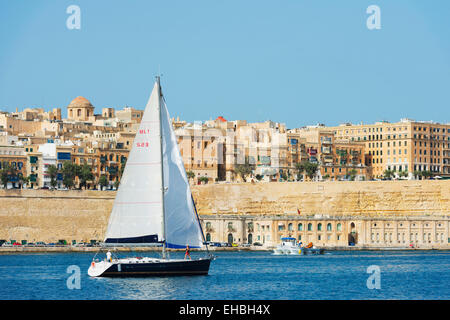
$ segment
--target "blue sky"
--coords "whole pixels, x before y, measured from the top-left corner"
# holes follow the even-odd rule
[[[163,88],[171,115],[188,121],[207,120],[221,115],[230,120],[264,121],[268,119],[285,123],[290,128],[316,124],[336,125],[343,122],[364,123],[386,120],[394,122],[404,117],[420,120],[432,120],[444,123],[450,121],[450,1],[392,0],[282,0],[278,1],[254,0],[129,1],[93,0],[52,1],[0,0],[0,109],[10,111],[36,106],[46,108],[61,107],[65,116],[65,108],[76,96],[83,96],[90,100],[99,114],[103,106],[121,108],[126,105],[143,108],[147,102],[156,73],[161,70]],[[81,8],[81,30],[68,30],[66,7],[74,4]],[[381,30],[369,30],[366,25],[368,5],[378,5],[381,10]]]

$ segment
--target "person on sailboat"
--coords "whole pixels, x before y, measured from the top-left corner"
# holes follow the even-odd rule
[[[112,262],[111,256],[111,252],[109,250],[106,254],[108,263],[109,262]]]
[[[186,259],[186,257],[190,257],[189,258],[191,261],[190,250],[189,245],[187,245],[186,248],[185,255],[184,259]]]

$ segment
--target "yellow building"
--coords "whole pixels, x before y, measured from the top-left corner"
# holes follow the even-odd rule
[[[357,125],[349,124],[345,124],[335,127],[320,127],[316,130],[323,131],[332,131],[336,139],[347,140],[353,142],[362,142],[365,146],[365,164],[372,167],[372,176],[375,178],[382,178],[385,170],[393,170],[397,172],[407,172],[411,179],[414,175],[414,171],[431,171],[434,176],[450,176],[450,125],[431,122],[425,122],[403,119],[398,123],[378,122],[374,124],[363,124]]]

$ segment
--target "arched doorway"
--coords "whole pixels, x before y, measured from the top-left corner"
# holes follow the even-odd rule
[[[206,241],[209,242],[211,241],[211,237],[210,233],[207,233],[206,236]]]
[[[348,244],[349,246],[353,246],[357,244],[358,236],[356,229],[355,223],[353,221],[350,225],[350,231],[348,234]]]
[[[228,243],[231,244],[233,243],[233,236],[230,232],[228,235]]]
[[[249,234],[248,235],[248,244],[252,244],[253,242],[253,238],[252,240],[253,237],[251,233]]]

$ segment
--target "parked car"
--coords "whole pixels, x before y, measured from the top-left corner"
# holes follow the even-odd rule
[[[84,242],[82,242],[74,244],[75,247],[80,247],[89,246],[89,244]]]
[[[210,242],[210,246],[217,247],[222,247],[222,244],[219,242]]]
[[[34,247],[35,245],[35,243],[29,243],[25,244],[25,246]]]
[[[231,246],[234,247],[238,247],[238,244],[234,243],[232,243]]]
[[[253,245],[256,246],[262,246],[262,244],[258,242],[254,242]]]
[[[240,246],[245,247],[249,247],[252,245],[248,243],[245,243]]]
[[[16,242],[15,243],[14,241],[13,246],[20,246],[23,244]]]
[[[13,245],[11,243],[7,242],[6,242],[2,244],[2,247],[10,247]]]
[[[50,243],[48,244],[46,245],[48,246],[55,246],[55,243]]]
[[[38,246],[44,246],[47,244],[45,242],[39,241],[38,242],[37,241],[35,245]]]

